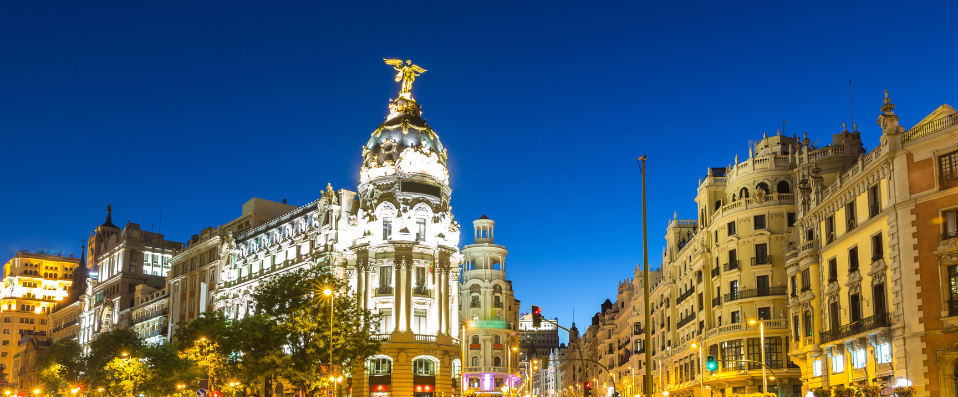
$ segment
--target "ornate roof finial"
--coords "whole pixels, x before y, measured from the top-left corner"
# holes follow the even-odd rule
[[[776,136],[781,136],[781,129],[777,129]]]
[[[843,125],[843,132],[847,132],[847,128],[846,123],[842,123]]]
[[[857,128],[857,124],[855,124],[853,125],[854,131],[854,132],[858,132]]]
[[[767,133],[768,132],[763,131],[763,139],[767,139],[768,138]]]
[[[739,162],[739,158],[737,153],[735,156],[735,159],[734,163],[737,165]]]

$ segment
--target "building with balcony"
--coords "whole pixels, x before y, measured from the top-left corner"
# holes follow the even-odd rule
[[[91,341],[96,338],[97,334],[115,329],[128,329],[133,326],[131,309],[137,305],[135,296],[138,285],[145,285],[153,289],[164,289],[172,255],[183,247],[182,243],[166,240],[162,234],[141,229],[139,224],[127,223],[123,229],[112,224],[112,206],[108,204],[106,221],[91,232],[86,256],[91,276],[87,293],[82,300],[84,308],[80,320],[79,342],[87,351]]]
[[[466,306],[460,312],[460,321],[464,324],[465,358],[462,381],[464,389],[474,390],[478,392],[497,392],[507,385],[514,388],[520,380],[515,374],[519,367],[518,336],[520,302],[514,296],[511,281],[507,279],[506,257],[508,253],[505,247],[494,243],[494,221],[484,215],[474,222],[474,243],[463,247],[463,270],[459,290],[461,303]]]
[[[889,387],[904,384],[914,384],[922,396],[955,396],[958,367],[958,339],[948,332],[958,326],[958,310],[950,310],[958,284],[952,276],[955,267],[955,210],[958,206],[958,162],[958,115],[949,105],[943,105],[907,131],[901,126],[887,93],[878,122],[882,132],[879,142],[870,152],[848,157],[840,143],[856,140],[859,132],[835,134],[832,146],[816,149],[804,142],[793,179],[799,184],[798,221],[786,244],[790,289],[791,333],[793,337],[793,357],[802,365],[805,390],[869,384]]]
[[[131,324],[130,330],[146,343],[155,345],[167,343],[169,327],[169,306],[171,301],[168,292],[168,288],[157,289],[145,284],[136,285],[134,296],[135,305],[130,308]]]
[[[74,275],[83,259],[70,256],[40,252],[33,253],[21,250],[4,264],[4,275],[0,297],[0,361],[0,368],[12,368],[13,358],[17,353],[17,345],[25,331],[36,332],[47,336],[50,327],[48,315],[57,309],[61,303],[67,302]]]

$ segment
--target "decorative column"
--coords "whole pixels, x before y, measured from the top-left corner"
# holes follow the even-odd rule
[[[405,295],[404,302],[404,314],[405,318],[406,332],[412,332],[411,325],[413,317],[412,308],[412,286],[413,282],[412,277],[412,272],[413,264],[411,256],[408,262],[404,261],[404,280],[403,291]]]
[[[402,284],[402,269],[405,265],[405,261],[398,261],[394,259],[395,277],[393,281],[394,289],[394,311],[395,323],[394,332],[399,332],[403,330],[400,327],[402,318],[401,313],[401,308],[403,303]]]
[[[364,309],[369,310],[370,296],[373,294],[370,290],[370,273],[373,267],[371,261],[366,260],[364,264],[364,268],[361,277],[364,277],[364,289],[363,294],[361,298],[363,302],[362,303]]]
[[[355,266],[356,268],[356,292],[358,296],[358,303],[361,310],[365,310],[366,306],[365,291],[367,287],[365,283],[364,275],[365,273],[365,268],[367,268],[367,264],[361,259],[357,259]]]

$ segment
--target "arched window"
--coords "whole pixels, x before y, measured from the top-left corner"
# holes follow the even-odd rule
[[[472,336],[472,344],[479,344],[479,337],[477,336]]]
[[[739,194],[740,198],[745,199],[749,198],[749,192],[748,188],[744,187],[740,190]]]
[[[435,376],[436,362],[429,358],[421,357],[413,360],[413,370],[415,375],[420,376]]]
[[[499,357],[495,357],[493,362],[495,367],[501,367],[502,365],[501,358]]]
[[[778,182],[776,186],[777,193],[790,193],[790,186],[788,182],[783,180],[783,181]]]
[[[392,361],[389,357],[383,356],[376,356],[368,359],[368,370],[370,375],[390,375],[392,368]]]
[[[479,360],[478,356],[473,356],[471,360],[471,365],[474,367],[479,366]]]
[[[764,193],[768,194],[769,192],[769,186],[765,182],[761,182],[763,183],[758,184],[756,188],[763,191]]]
[[[501,337],[499,335],[495,335],[494,338],[494,343],[497,344],[501,344]]]

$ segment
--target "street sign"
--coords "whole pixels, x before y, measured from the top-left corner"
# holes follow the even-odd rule
[[[196,391],[196,396],[199,397],[207,397],[208,394],[206,389],[201,388]]]

